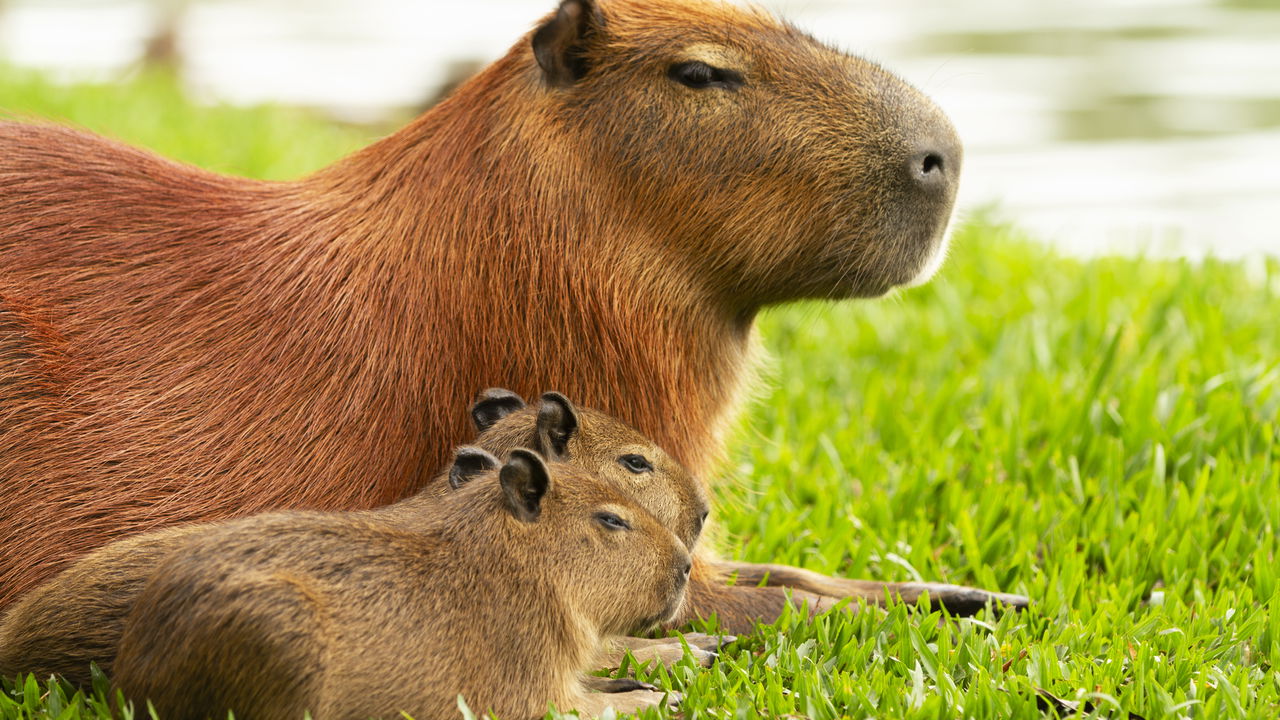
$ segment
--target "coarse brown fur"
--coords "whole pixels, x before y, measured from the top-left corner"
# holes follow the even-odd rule
[[[90,663],[94,663],[111,676],[125,620],[156,566],[206,532],[207,525],[191,524],[168,528],[117,541],[91,553],[31,591],[0,615],[0,678],[30,673],[43,677],[56,674],[83,688],[91,685]],[[572,464],[610,486],[651,514],[689,549],[695,548],[709,508],[700,483],[654,444],[617,419],[587,408],[577,408],[560,393],[545,393],[533,407],[511,391],[492,389],[482,392],[470,412],[479,433],[473,445],[500,458],[521,447],[532,448],[544,457]],[[464,479],[478,470],[465,462],[482,455],[456,457],[453,465],[411,501],[383,509],[379,517],[412,522],[421,515],[423,506],[465,485]],[[623,651],[630,650],[638,659],[671,662],[684,656],[681,638],[617,638],[601,649],[597,665],[617,667]],[[691,633],[684,638],[695,658],[709,664],[722,639]],[[652,468],[642,472],[628,470],[624,460],[640,457]]]
[[[355,509],[392,502],[421,488],[468,430],[452,411],[478,387],[504,386],[526,395],[549,386],[629,422],[704,478],[717,461],[725,428],[750,378],[753,318],[762,307],[798,298],[873,296],[926,275],[939,257],[955,191],[961,149],[945,116],[917,91],[872,64],[837,52],[761,12],[703,0],[566,0],[541,28],[435,108],[393,135],[301,181],[271,183],[219,176],[72,129],[0,123],[0,607],[76,558],[116,538],[182,522],[233,517],[280,508]],[[777,588],[726,587],[715,562],[699,557],[689,606],[740,630],[779,611],[784,596]],[[675,79],[675,68],[694,61],[729,69],[744,81],[740,86],[690,87]],[[885,586],[841,580],[849,593],[882,598]],[[935,150],[927,183],[918,182],[920,148]]]
[[[133,701],[151,700],[162,718],[198,720],[226,715],[273,720],[302,717],[305,710],[318,718],[392,718],[404,712],[422,720],[456,717],[459,694],[475,708],[511,718],[542,717],[549,704],[596,713],[610,704],[624,710],[661,703],[662,694],[642,689],[613,696],[588,694],[583,678],[604,636],[641,631],[674,615],[682,599],[692,559],[677,537],[624,495],[575,466],[544,462],[533,452],[516,449],[499,474],[497,460],[481,450],[465,450],[467,482],[445,497],[418,496],[381,510],[346,513],[283,512],[200,527],[182,548],[156,565],[126,620],[116,665],[115,684]],[[601,521],[604,513],[626,523],[625,529]]]

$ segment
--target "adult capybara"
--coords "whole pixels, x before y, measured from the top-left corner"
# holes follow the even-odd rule
[[[473,445],[486,453],[461,453],[443,474],[408,501],[378,510],[378,519],[411,524],[432,512],[433,501],[464,487],[470,477],[487,468],[489,453],[504,458],[523,446],[550,460],[570,463],[603,482],[653,516],[691,551],[697,545],[709,508],[701,484],[661,449],[617,419],[588,408],[578,408],[560,393],[547,392],[532,407],[510,390],[494,388],[481,393],[469,411],[479,433]],[[209,525],[197,523],[170,527],[116,541],[83,556],[0,612],[0,678],[30,673],[43,677],[55,674],[78,686],[91,685],[91,662],[112,675],[124,625],[156,567],[209,532]],[[723,639],[695,633],[673,638],[610,637],[599,649],[595,662],[600,667],[618,667],[626,650],[639,660],[671,663],[684,657],[686,644],[695,659],[709,665]]]
[[[477,387],[504,386],[526,395],[548,386],[622,418],[705,478],[721,450],[722,434],[752,376],[753,320],[762,307],[795,299],[869,297],[927,278],[942,258],[962,152],[948,119],[920,93],[873,64],[835,51],[762,12],[705,0],[564,0],[537,30],[437,107],[393,135],[301,181],[270,183],[218,176],[84,133],[55,127],[0,123],[0,604],[7,603],[76,557],[115,538],[185,521],[224,518],[279,508],[352,509],[392,502],[422,486],[468,430],[452,411]],[[886,586],[810,575],[790,568],[724,567],[699,556],[688,606],[696,613],[718,612],[726,628],[740,631],[778,612],[786,598],[779,587],[726,586],[726,573],[821,593],[883,599]],[[951,586],[930,586],[932,596],[965,611],[993,599],[1024,601]],[[911,600],[922,586],[888,589]]]
[[[475,708],[510,719],[543,717],[550,703],[596,716],[609,706],[626,713],[662,703],[665,695],[634,682],[620,684],[628,691],[608,694],[587,691],[602,684],[584,678],[605,637],[642,631],[673,617],[682,603],[692,560],[676,535],[615,488],[573,465],[545,462],[533,451],[515,449],[504,465],[482,449],[460,449],[453,474],[466,484],[443,498],[415,497],[385,509],[344,513],[285,512],[207,525],[182,548],[155,565],[123,625],[114,682],[134,703],[152,702],[161,718],[189,720],[234,716],[256,720],[297,720],[307,712],[321,720],[410,717],[431,720],[457,717],[460,694]]]

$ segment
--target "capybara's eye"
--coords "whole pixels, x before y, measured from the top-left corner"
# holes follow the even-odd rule
[[[653,472],[654,468],[648,459],[641,455],[635,454],[630,454],[619,457],[618,462],[632,473],[639,474]]]
[[[691,61],[674,64],[669,71],[669,76],[674,80],[694,89],[720,88],[729,89],[737,89],[743,85],[743,79],[741,74],[734,71],[717,68],[700,61]]]
[[[631,526],[622,518],[614,513],[606,512],[600,512],[595,515],[596,521],[610,531],[630,530]]]

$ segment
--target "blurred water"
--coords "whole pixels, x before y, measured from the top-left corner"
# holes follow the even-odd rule
[[[1169,254],[1234,256],[1280,252],[1280,0],[765,0],[765,4],[821,37],[893,68],[929,93],[951,114],[967,144],[962,203],[967,209],[995,204],[1001,213],[1048,241],[1077,252],[1140,251]],[[73,77],[110,77],[136,61],[156,27],[171,19],[178,30],[185,78],[201,97],[241,103],[275,101],[324,107],[348,118],[372,119],[425,102],[468,64],[497,57],[554,3],[544,0],[0,0],[0,57]]]

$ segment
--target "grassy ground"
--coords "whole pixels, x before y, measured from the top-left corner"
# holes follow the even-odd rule
[[[763,339],[775,358],[765,391],[734,447],[734,480],[723,487],[718,513],[732,555],[860,577],[943,580],[1023,593],[1037,600],[1032,611],[960,621],[897,608],[808,619],[789,617],[738,642],[709,670],[682,667],[639,674],[685,693],[688,718],[814,717],[999,718],[1034,716],[1037,689],[1091,703],[1099,717],[1275,718],[1280,712],[1280,624],[1275,531],[1280,517],[1280,263],[1252,267],[1121,258],[1080,261],[1053,255],[997,226],[978,222],[964,230],[948,267],[933,285],[882,302],[795,306],[771,312],[762,320]],[[0,108],[59,117],[208,166],[257,176],[286,177],[320,166],[371,135],[284,110],[194,109],[162,79],[148,78],[110,89],[54,90],[35,79],[0,70]],[[103,701],[30,679],[0,693],[0,720],[106,716]]]

